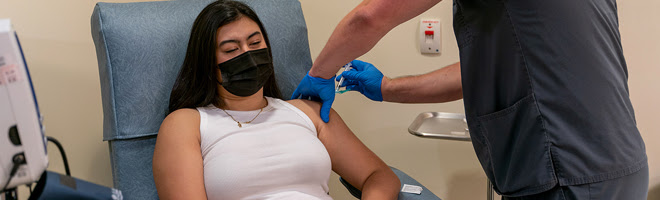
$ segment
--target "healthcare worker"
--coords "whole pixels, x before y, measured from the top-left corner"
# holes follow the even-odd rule
[[[444,102],[463,98],[467,120],[476,154],[487,176],[503,199],[587,199],[646,200],[648,190],[648,167],[644,143],[637,128],[627,85],[628,74],[619,34],[616,0],[454,0],[454,30],[460,52],[460,63],[422,75],[392,79],[386,77],[373,65],[360,61],[351,61],[355,69],[342,73],[349,89],[356,90],[375,101],[405,102]],[[334,99],[334,75],[341,66],[369,51],[388,31],[434,6],[441,0],[364,0],[339,23],[307,75],[303,79],[292,97],[319,99],[323,102],[321,117],[327,122],[329,110]]]

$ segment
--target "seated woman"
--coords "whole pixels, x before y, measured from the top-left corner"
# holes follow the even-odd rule
[[[193,25],[185,59],[171,94],[169,108],[171,112],[162,123],[157,139],[153,160],[153,174],[160,199],[331,199],[328,193],[328,180],[332,169],[351,184],[362,191],[363,199],[396,199],[401,183],[389,167],[372,152],[351,132],[336,112],[331,111],[329,124],[320,119],[320,103],[304,100],[283,101],[275,80],[267,34],[255,13],[243,3],[232,1],[218,1],[212,3],[202,10]]]

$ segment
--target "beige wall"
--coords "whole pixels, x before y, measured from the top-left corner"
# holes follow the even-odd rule
[[[96,0],[83,1],[79,0],[42,1],[32,0],[0,0],[0,18],[11,18],[22,42],[42,112],[45,116],[46,134],[59,139],[67,152],[73,175],[82,179],[108,186],[112,185],[107,143],[102,142],[102,113],[96,56],[90,33],[89,19]],[[361,140],[389,164],[408,173],[444,199],[485,199],[485,177],[474,154],[470,143],[417,138],[407,133],[407,128],[418,113],[428,111],[463,112],[462,101],[443,104],[420,104],[410,105],[372,102],[354,93],[346,93],[337,97],[335,108]],[[631,99],[635,108],[639,127],[646,141],[651,174],[651,190],[649,199],[660,199],[660,138],[658,126],[653,126],[656,121],[654,114],[660,113],[660,91],[657,78],[660,73],[657,58],[660,53],[660,25],[654,22],[660,19],[660,2],[653,0],[619,1],[622,41],[629,67]],[[441,56],[421,56],[416,47],[417,18],[394,29],[370,52],[361,58],[373,63],[390,77],[424,73],[458,61],[458,53],[451,25],[451,1],[445,1],[423,14],[424,17],[437,17],[442,19],[443,52]],[[337,23],[359,1],[339,0],[329,1],[301,0],[309,30],[310,46],[313,59],[317,56]],[[334,175],[330,182],[332,195],[337,199],[347,199],[348,195]],[[49,170],[64,173],[59,155],[51,153]],[[56,152],[55,146],[49,145],[49,152]],[[22,199],[28,196],[23,192]]]
[[[471,143],[467,142],[438,140],[419,138],[408,133],[407,128],[419,113],[428,111],[463,112],[462,100],[444,104],[406,104],[375,102],[369,100],[355,92],[348,92],[336,97],[334,107],[353,131],[362,141],[382,158],[386,163],[403,171],[415,178],[443,199],[485,199],[486,179],[474,154]],[[389,33],[368,53],[360,58],[374,64],[386,75],[392,77],[425,73],[458,61],[458,51],[451,25],[452,14],[451,1],[439,4],[420,16],[440,18],[442,25],[442,56],[424,56],[419,53],[416,34],[419,28],[419,17],[397,27]],[[337,23],[360,1],[342,0],[327,1],[301,0],[308,28],[312,58],[317,57]],[[339,182],[333,181],[337,178],[334,174],[330,182],[332,195],[337,199],[349,199],[349,195]]]
[[[660,24],[656,22],[660,17],[660,1],[654,0],[645,0],[643,1],[619,1],[618,6],[619,10],[620,30],[622,39],[622,43],[628,66],[629,76],[629,88],[631,100],[635,109],[635,113],[639,129],[643,136],[646,144],[650,173],[649,200],[660,200],[660,126],[658,126],[658,114],[660,114],[660,89],[658,81],[660,74],[660,61],[658,60],[660,55]]]
[[[0,18],[11,18],[12,23],[18,34],[32,78],[38,101],[44,120],[46,135],[54,137],[61,142],[67,154],[71,172],[74,177],[107,186],[112,186],[112,177],[107,143],[102,141],[102,112],[100,86],[97,61],[94,45],[91,36],[90,17],[97,0],[59,0],[55,1],[19,0],[0,0]],[[48,170],[64,174],[64,169],[61,158],[56,147],[49,143],[48,148],[50,162]],[[20,199],[27,199],[29,193],[25,187],[20,187]]]
[[[463,112],[462,101],[440,104],[421,104],[411,105],[373,102],[357,94],[349,92],[338,96],[334,107],[360,139],[390,165],[398,168],[406,172],[444,199],[485,199],[485,178],[470,143],[418,138],[407,133],[407,128],[418,113],[428,111],[453,112]],[[660,19],[660,2],[653,0],[618,1],[623,45],[629,68],[629,88],[639,127],[646,142],[650,168],[650,194],[648,199],[660,199],[660,138],[658,126],[653,126],[657,119],[655,115],[660,114],[660,91],[657,77],[660,75],[660,63],[657,59],[660,54],[660,24],[653,22]],[[386,75],[392,77],[425,73],[458,61],[458,51],[452,28],[452,1],[444,1],[423,14],[399,26],[386,35],[375,48],[360,58],[373,63]],[[360,1],[348,0],[321,1],[313,0],[301,0],[309,30],[310,46],[313,59],[318,55],[338,22]],[[442,55],[430,57],[419,54],[416,37],[420,17],[433,17],[440,18],[442,22]],[[347,199],[348,195],[339,183],[331,181],[332,195],[338,199]]]

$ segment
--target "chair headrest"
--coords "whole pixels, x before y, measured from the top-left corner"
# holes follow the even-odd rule
[[[91,18],[92,35],[96,48],[101,86],[104,116],[104,140],[127,139],[152,135],[156,134],[167,112],[170,92],[183,61],[193,21],[202,9],[212,1],[206,0],[197,0],[193,1],[175,1],[124,3],[97,3]],[[255,9],[269,35],[273,57],[276,79],[284,97],[290,97],[300,80],[312,66],[308,43],[306,26],[300,4],[297,0],[240,0]]]

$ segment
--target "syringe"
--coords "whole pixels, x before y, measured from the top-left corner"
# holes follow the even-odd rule
[[[350,90],[345,90],[341,91],[339,90],[341,86],[344,81],[344,77],[342,76],[339,81],[337,85],[336,84],[335,93],[339,93],[339,94],[343,93],[347,91],[349,91]],[[349,63],[344,66],[344,71],[343,69],[342,73],[350,70],[352,65],[350,64],[352,63]]]

